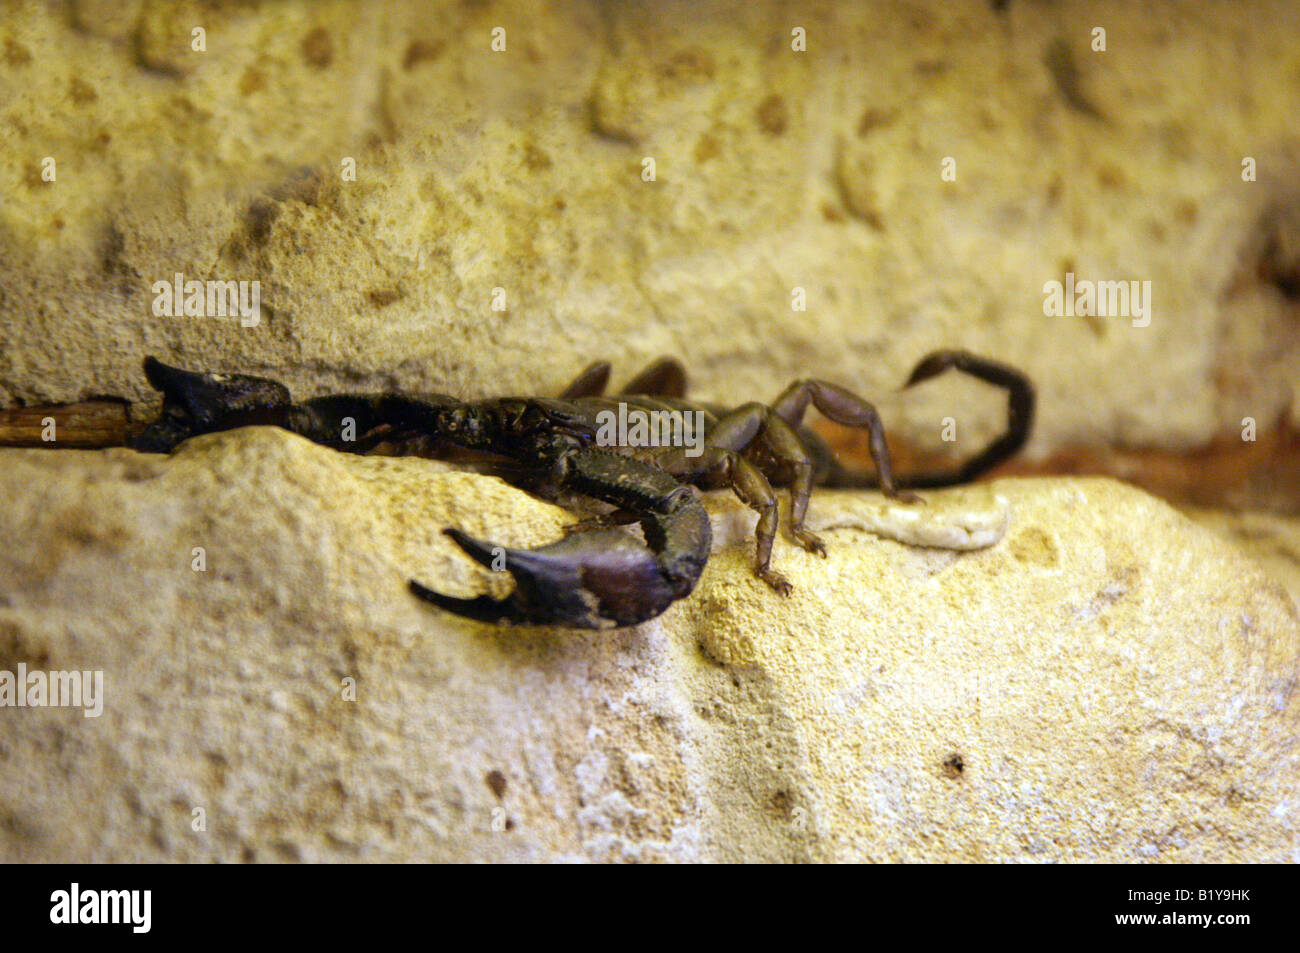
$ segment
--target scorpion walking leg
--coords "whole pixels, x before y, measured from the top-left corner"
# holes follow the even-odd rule
[[[597,361],[585,368],[559,395],[560,400],[573,400],[586,397],[597,397],[603,394],[608,383],[612,365],[607,361]]]
[[[623,395],[641,395],[683,398],[686,388],[685,370],[675,358],[664,357],[655,361],[638,374],[619,393]],[[603,395],[608,384],[611,368],[609,361],[597,361],[585,368],[561,393],[560,398],[570,400]]]
[[[563,460],[566,487],[639,514],[647,546],[628,533],[614,529],[579,534],[533,550],[513,550],[483,542],[455,529],[445,531],[467,554],[484,565],[509,569],[516,580],[515,592],[500,601],[485,595],[466,600],[444,595],[413,581],[409,585],[415,595],[453,613],[496,624],[551,625],[598,629],[635,625],[659,615],[674,601],[691,593],[708,557],[712,541],[708,515],[694,488],[681,484],[659,468],[608,452],[589,448],[572,452]]]
[[[619,393],[626,395],[640,395],[679,398],[685,397],[686,387],[686,377],[684,368],[675,358],[663,357],[654,362],[634,377]]]
[[[900,490],[894,478],[891,460],[880,417],[873,405],[847,390],[825,381],[808,379],[794,382],[777,398],[772,407],[773,412],[793,428],[800,425],[810,403],[822,414],[835,423],[868,431],[871,455],[878,474],[880,487],[886,496],[910,503],[922,502],[916,495]]]
[[[761,425],[756,435],[761,438],[763,448],[775,461],[777,467],[788,474],[787,481],[791,496],[790,533],[805,550],[826,557],[826,547],[822,540],[804,526],[806,514],[815,477],[814,462],[807,449],[791,425],[773,409],[760,404],[752,404],[749,413],[757,417]],[[731,434],[742,435],[746,428],[742,424],[743,418],[737,421],[737,431],[731,431],[734,414],[723,418],[716,429],[714,438],[720,440],[735,439]],[[737,414],[745,413],[744,407]]]
[[[708,446],[697,457],[686,457],[682,451],[674,451],[663,460],[665,467],[685,480],[710,485],[717,483],[730,487],[740,500],[760,515],[756,528],[755,574],[782,596],[790,595],[793,587],[786,578],[770,566],[773,546],[778,527],[779,509],[776,495],[765,475],[739,453],[722,447]]]
[[[710,431],[704,451],[695,457],[688,456],[683,448],[661,455],[660,464],[683,479],[705,485],[722,484],[730,487],[743,502],[760,514],[756,529],[755,573],[783,596],[792,588],[785,578],[770,567],[771,554],[778,527],[779,513],[776,495],[768,478],[748,456],[766,457],[775,462],[775,471],[789,475],[792,504],[791,534],[804,549],[825,556],[826,552],[823,542],[803,526],[813,480],[813,462],[792,428],[769,408],[759,403],[749,403],[722,417]]]
[[[927,355],[916,366],[902,389],[907,389],[953,368],[1000,387],[1008,392],[1008,425],[1006,431],[972,459],[954,470],[908,475],[895,481],[893,485],[914,488],[934,488],[969,482],[1014,454],[1026,441],[1031,430],[1035,406],[1034,386],[1023,373],[1005,364],[960,350],[940,350]],[[823,485],[850,488],[876,487],[884,484],[884,470],[879,468],[881,458],[877,454],[878,447],[883,447],[883,433],[878,441],[873,430],[871,447],[881,474],[879,481],[869,474],[842,467],[833,459],[828,460],[828,471],[822,479]],[[806,402],[791,401],[788,407],[797,414],[806,408]]]

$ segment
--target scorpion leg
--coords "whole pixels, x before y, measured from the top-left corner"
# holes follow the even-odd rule
[[[621,391],[622,395],[637,395],[681,398],[685,396],[686,388],[686,375],[682,364],[672,357],[662,357],[651,364],[634,377]]]
[[[740,500],[760,514],[756,529],[755,573],[780,594],[788,595],[792,587],[784,577],[770,567],[771,554],[779,523],[779,510],[773,486],[763,471],[750,457],[768,458],[778,473],[789,474],[792,500],[791,534],[805,550],[826,556],[825,546],[819,538],[804,528],[803,523],[813,479],[813,462],[792,428],[769,408],[759,403],[749,403],[721,417],[709,433],[704,451],[693,457],[680,447],[661,454],[659,464],[684,480],[706,486],[723,485],[730,487]]]
[[[723,485],[730,487],[741,501],[760,515],[755,531],[756,548],[754,573],[779,594],[786,597],[792,590],[792,585],[784,576],[770,566],[772,551],[779,520],[778,501],[772,486],[763,474],[741,454],[723,447],[709,446],[698,456],[689,458],[679,451],[674,451],[663,461],[671,472],[690,482],[698,481],[706,486]]]
[[[410,590],[420,598],[453,613],[493,624],[546,625],[598,629],[633,625],[652,618],[692,591],[711,550],[711,530],[708,514],[694,489],[679,483],[660,468],[604,451],[587,448],[570,451],[561,461],[567,488],[639,514],[646,545],[627,533],[614,529],[578,534],[533,550],[513,550],[483,542],[455,529],[445,531],[470,557],[494,569],[503,562],[517,583],[513,593],[500,601],[487,596],[465,599],[448,596],[411,581]]]
[[[675,358],[664,357],[655,361],[638,374],[620,391],[621,395],[645,395],[650,396],[683,397],[686,389],[685,369]],[[560,399],[574,399],[603,396],[607,386],[611,368],[609,361],[596,361],[586,368],[561,392]]]
[[[969,482],[1012,455],[1025,443],[1031,430],[1035,404],[1034,386],[1023,373],[1007,365],[960,350],[940,350],[927,355],[916,366],[902,389],[907,389],[953,368],[1000,387],[1008,392],[1008,425],[1006,431],[967,463],[954,470],[906,476],[894,481],[894,487],[933,488]],[[877,452],[885,448],[882,434],[872,428],[871,448],[880,474],[879,478],[843,467],[821,443],[817,441],[826,471],[820,482],[824,485],[846,488],[868,488],[885,485],[886,469],[880,466],[883,457]],[[797,422],[807,404],[806,400],[791,399],[784,406]],[[791,397],[796,385],[782,397]]]
[[[607,385],[611,370],[611,364],[607,361],[597,361],[585,368],[559,395],[560,400],[573,400],[586,397],[597,397],[603,394]]]
[[[874,406],[851,392],[834,384],[814,379],[807,379],[792,383],[777,399],[771,407],[775,414],[792,427],[800,425],[810,403],[829,420],[841,425],[868,430],[871,455],[877,471],[880,489],[887,496],[908,503],[920,503],[920,498],[899,488],[894,478],[891,460],[880,417]],[[803,508],[806,509],[807,497],[803,497]]]
[[[761,439],[763,450],[771,457],[777,471],[782,473],[791,495],[790,531],[793,538],[807,551],[826,557],[826,547],[822,540],[804,526],[806,514],[815,478],[815,462],[793,427],[775,410],[760,404],[752,404],[749,413],[758,417],[759,429],[754,436]],[[725,416],[715,429],[716,439],[728,439],[731,421]]]

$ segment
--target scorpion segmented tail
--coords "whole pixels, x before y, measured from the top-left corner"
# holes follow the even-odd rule
[[[897,487],[907,489],[937,488],[970,482],[1012,456],[1024,445],[1031,433],[1036,403],[1035,389],[1027,376],[1009,365],[961,350],[941,350],[929,354],[918,363],[902,389],[907,389],[953,368],[1006,390],[1008,394],[1008,423],[1005,431],[971,459],[954,469],[903,475],[895,479]],[[822,486],[842,488],[880,488],[878,475],[843,467],[828,451],[818,452],[819,464],[825,468]]]

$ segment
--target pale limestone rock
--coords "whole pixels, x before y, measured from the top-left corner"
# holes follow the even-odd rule
[[[103,669],[107,696],[99,719],[60,709],[0,709],[0,858],[7,860],[763,860],[1294,861],[1300,858],[1300,694],[1296,690],[1300,624],[1288,595],[1239,550],[1145,494],[1108,480],[1012,480],[925,496],[933,523],[1004,513],[1006,535],[987,548],[964,551],[914,548],[856,528],[826,529],[827,560],[779,540],[775,560],[797,589],[782,600],[752,576],[751,516],[725,494],[710,496],[719,545],[694,595],[643,627],[611,633],[494,629],[439,613],[405,591],[408,577],[466,595],[494,583],[439,533],[448,524],[513,546],[553,539],[570,517],[499,482],[423,460],[347,457],[270,428],[196,438],[169,459],[119,451],[0,451],[0,667]],[[815,497],[818,518],[873,511],[879,496],[838,492]],[[203,547],[207,571],[193,571],[194,547]],[[206,831],[192,830],[194,808],[205,811]]]
[[[1183,510],[1190,518],[1233,541],[1265,568],[1269,575],[1285,587],[1296,604],[1300,606],[1300,517],[1255,510],[1237,511],[1199,507],[1187,507]]]

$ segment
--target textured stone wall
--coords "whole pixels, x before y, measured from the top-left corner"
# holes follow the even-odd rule
[[[41,542],[0,551],[0,666],[104,671],[103,714],[86,719],[78,709],[0,709],[0,856],[7,860],[455,860],[1296,861],[1300,619],[1287,592],[1233,546],[1142,493],[1109,480],[1011,480],[929,496],[930,519],[960,521],[998,509],[1008,517],[997,545],[964,552],[907,545],[859,530],[879,503],[847,491],[818,496],[811,515],[831,550],[826,561],[780,541],[775,563],[796,587],[784,600],[751,575],[753,516],[724,496],[712,502],[719,545],[695,594],[645,626],[609,633],[495,628],[451,617],[413,599],[404,584],[412,576],[454,593],[498,587],[505,581],[471,565],[438,530],[448,524],[519,547],[555,538],[566,516],[500,483],[420,460],[351,457],[263,427],[194,439],[170,459],[118,451],[3,451],[0,538]]]
[[[730,403],[773,396],[790,378],[816,373],[881,398],[895,426],[921,442],[938,443],[936,422],[965,391],[941,385],[900,402],[890,396],[918,356],[935,346],[969,346],[1026,367],[1042,388],[1036,455],[1073,442],[1189,448],[1253,416],[1266,431],[1298,400],[1297,312],[1299,48],[1293,4],[1043,3],[797,3],[103,3],[80,0],[64,5],[17,5],[0,26],[0,87],[7,155],[0,167],[0,401],[47,402],[100,393],[150,398],[138,362],[149,351],[207,368],[272,370],[306,393],[367,384],[464,393],[549,392],[594,356],[609,356],[628,372],[665,351],[686,359],[701,392]],[[180,272],[188,279],[260,280],[262,319],[254,329],[228,319],[154,316],[152,285]],[[1124,317],[1044,316],[1044,284],[1073,273],[1082,281],[1151,281],[1149,326]],[[987,434],[995,404],[973,401],[962,436]],[[1256,182],[1243,182],[1242,158],[1256,160]],[[205,52],[192,50],[194,27],[203,28]],[[44,180],[44,159],[54,158],[57,180]]]
[[[1025,367],[1041,390],[1031,460],[1077,446],[1185,451],[1298,418],[1300,44],[1294,3],[1103,3],[708,3],[694,2],[224,3],[76,0],[7,6],[0,22],[0,406],[116,395],[156,407],[139,365],[146,353],[192,368],[269,374],[303,397],[350,388],[552,394],[593,357],[613,359],[617,381],[664,352],[685,360],[696,392],[729,403],[774,397],[790,380],[814,374],[863,392],[914,445],[936,447],[948,415],[968,448],[1001,424],[997,397],[950,379],[894,395],[915,359],[934,347],[961,346]],[[716,551],[695,594],[649,624],[609,634],[497,629],[446,616],[409,596],[408,578],[467,595],[508,585],[470,563],[439,531],[448,525],[516,547],[554,540],[570,517],[498,481],[425,460],[345,457],[268,428],[198,438],[169,458],[110,451],[0,450],[0,668],[102,670],[104,711],[0,708],[0,860],[526,860],[1293,861],[1298,860],[1298,521],[1200,511],[1206,530],[1145,494],[1110,480],[1016,480],[929,494],[918,527],[996,526],[988,545],[959,551],[890,535],[900,517],[873,495],[818,493],[811,512],[831,551],[824,561],[779,538],[774,559],[795,590],[782,600],[751,574],[754,515],[721,493],[710,499]],[[156,283],[184,280],[259,282],[257,319],[155,313]],[[1045,283],[1077,280],[1150,282],[1150,315],[1044,315]]]

